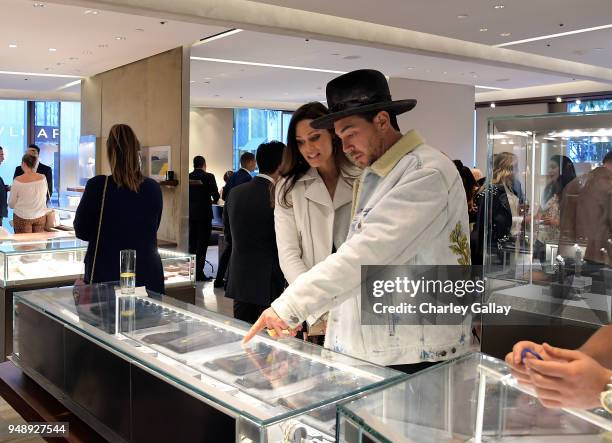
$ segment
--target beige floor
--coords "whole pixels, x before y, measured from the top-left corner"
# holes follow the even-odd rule
[[[6,437],[8,424],[23,424],[27,423],[23,419],[4,399],[0,398],[0,442],[18,443],[33,443],[44,442],[44,439],[37,437]]]

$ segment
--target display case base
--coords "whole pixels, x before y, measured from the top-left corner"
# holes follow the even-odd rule
[[[102,443],[108,441],[70,411],[12,362],[8,361],[0,364],[0,396],[27,422],[42,422],[46,423],[67,422],[69,426],[69,435],[64,438],[54,438],[53,441],[61,441],[73,443]]]

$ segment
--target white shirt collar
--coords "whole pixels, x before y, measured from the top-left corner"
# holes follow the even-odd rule
[[[256,176],[259,177],[260,177],[265,179],[269,181],[274,184],[275,182],[275,180],[271,177],[265,174],[261,173]]]
[[[243,167],[240,168],[240,169],[245,171],[250,174],[250,171],[247,169]]]

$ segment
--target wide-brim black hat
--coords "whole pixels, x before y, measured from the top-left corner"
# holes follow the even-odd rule
[[[417,103],[415,99],[392,100],[387,80],[380,71],[365,69],[353,71],[335,78],[327,84],[326,90],[327,102],[330,114],[316,119],[311,122],[311,126],[316,129],[328,129],[333,128],[334,122],[342,118],[357,114],[379,111],[387,111],[391,114],[398,115],[409,111],[415,107]]]

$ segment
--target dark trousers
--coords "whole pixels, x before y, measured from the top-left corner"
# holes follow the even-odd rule
[[[247,322],[252,324],[256,322],[261,314],[268,307],[241,301],[235,300],[233,302],[233,308],[234,318]]]
[[[202,280],[205,278],[204,269],[207,250],[212,230],[212,224],[211,220],[190,220],[189,225],[189,252],[196,255],[196,280]]]
[[[224,241],[225,247],[220,257],[216,276],[215,280],[218,282],[222,282],[225,278],[231,255],[231,249],[233,248]]]
[[[420,371],[435,365],[439,362],[421,362],[419,363],[399,365],[390,365],[389,368],[408,374],[412,374]]]

